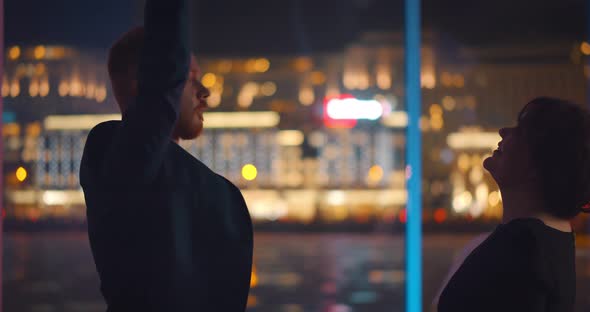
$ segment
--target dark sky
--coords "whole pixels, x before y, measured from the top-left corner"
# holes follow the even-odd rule
[[[5,8],[5,39],[8,44],[19,43],[27,44],[54,43],[61,43],[78,45],[88,47],[103,47],[113,41],[121,31],[127,29],[134,24],[137,8],[131,5],[132,1],[127,0],[4,0]],[[125,6],[120,3],[130,3]]]
[[[403,30],[403,1],[395,0],[193,0],[195,8],[194,25],[198,52],[206,54],[245,54],[303,53],[336,50],[357,38],[360,33],[370,30]],[[491,44],[507,41],[548,41],[557,39],[570,40],[583,39],[586,32],[586,0],[497,0],[493,1],[465,0],[423,0],[423,23],[425,29],[432,29],[445,38],[466,44]],[[105,0],[95,1],[73,0],[5,0],[6,39],[8,44],[64,43],[87,47],[106,48],[122,32],[139,22],[140,0]]]

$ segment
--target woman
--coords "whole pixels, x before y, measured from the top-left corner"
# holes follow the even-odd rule
[[[573,311],[575,300],[575,243],[570,221],[584,209],[590,200],[590,114],[579,106],[563,100],[551,98],[537,98],[527,104],[519,114],[516,127],[500,129],[501,141],[491,157],[484,160],[484,166],[496,181],[502,193],[504,211],[502,224],[469,255],[447,284],[439,299],[438,311],[555,311],[564,312]]]

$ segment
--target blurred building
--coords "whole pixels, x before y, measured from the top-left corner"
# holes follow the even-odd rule
[[[2,135],[4,142],[4,183],[6,192],[5,215],[19,219],[30,219],[35,220],[44,216],[67,217],[83,217],[84,209],[69,210],[67,205],[51,205],[53,199],[63,195],[52,195],[54,191],[77,190],[79,186],[78,179],[78,171],[79,161],[86,133],[78,132],[69,133],[63,132],[57,133],[44,126],[43,122],[47,116],[58,114],[74,114],[81,115],[113,112],[116,105],[107,85],[108,79],[103,54],[98,51],[85,51],[66,46],[52,45],[39,45],[30,47],[12,46],[7,48],[3,77],[2,93],[4,106]],[[44,201],[37,201],[38,196],[49,200],[49,204],[41,205]],[[51,191],[45,195],[44,190]]]
[[[185,149],[217,172],[229,178],[241,188],[256,222],[280,222],[310,224],[379,224],[405,221],[405,128],[408,122],[404,105],[404,53],[401,35],[389,33],[369,33],[341,52],[302,56],[266,56],[243,58],[224,58],[205,56],[199,59],[203,71],[202,82],[212,91],[208,102],[212,110],[205,115],[206,132],[198,140],[180,142]],[[582,104],[586,98],[585,77],[581,60],[588,52],[579,44],[552,43],[545,46],[511,46],[488,48],[445,47],[433,34],[427,34],[422,52],[423,115],[420,121],[424,136],[424,201],[426,222],[442,222],[467,218],[494,219],[501,217],[501,194],[480,164],[499,142],[498,128],[515,121],[517,111],[532,97],[542,95],[564,97]],[[118,119],[116,106],[106,82],[103,60],[66,48],[37,46],[32,48],[8,47],[6,84],[3,90],[9,112],[3,133],[7,158],[5,169],[7,183],[6,210],[8,218],[35,219],[50,216],[84,218],[84,204],[77,177],[81,153],[88,130],[101,120]],[[51,49],[64,49],[62,58],[49,58]]]
[[[31,47],[12,46],[7,49],[3,79],[6,83],[2,87],[2,95],[4,99],[4,113],[9,112],[21,123],[39,121],[50,114],[85,114],[113,112],[117,107],[109,90],[108,76],[105,64],[106,52],[96,51],[85,51],[66,46],[39,45]]]

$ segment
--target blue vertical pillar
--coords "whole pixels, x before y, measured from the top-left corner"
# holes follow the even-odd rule
[[[419,124],[421,112],[421,83],[420,79],[421,69],[421,53],[420,0],[405,0],[405,60],[406,90],[405,94],[408,117],[407,140],[406,151],[408,200],[407,205],[406,248],[406,312],[422,312],[422,243],[421,224],[422,220],[421,185],[422,170],[421,165],[421,134]]]

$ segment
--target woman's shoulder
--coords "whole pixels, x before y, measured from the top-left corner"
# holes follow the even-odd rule
[[[573,232],[566,232],[547,225],[541,220],[537,218],[518,218],[520,219],[515,219],[505,224],[498,226],[509,236],[515,236],[519,238],[531,240],[538,240],[543,241],[548,239],[553,240],[573,240],[574,236]]]
[[[573,232],[563,232],[555,229],[544,224],[541,220],[533,218],[516,219],[498,227],[499,237],[500,244],[506,252],[517,259],[521,259],[521,264],[528,266],[532,268],[537,265],[544,267],[549,263],[558,263],[563,262],[561,258],[567,257],[575,250],[575,241]]]
[[[508,267],[513,268],[519,271],[529,269],[537,266],[537,262],[542,258],[541,256],[543,248],[543,241],[536,228],[535,221],[527,220],[512,220],[514,221],[499,225],[482,247],[486,249],[482,253],[488,256],[494,257],[494,261],[496,265],[505,269]]]
[[[509,246],[510,245],[517,246],[521,244],[525,244],[525,246],[528,246],[536,240],[534,227],[536,226],[535,221],[527,219],[516,219],[506,223],[498,225],[497,229],[494,233],[496,237],[500,240],[504,242],[510,242]]]

